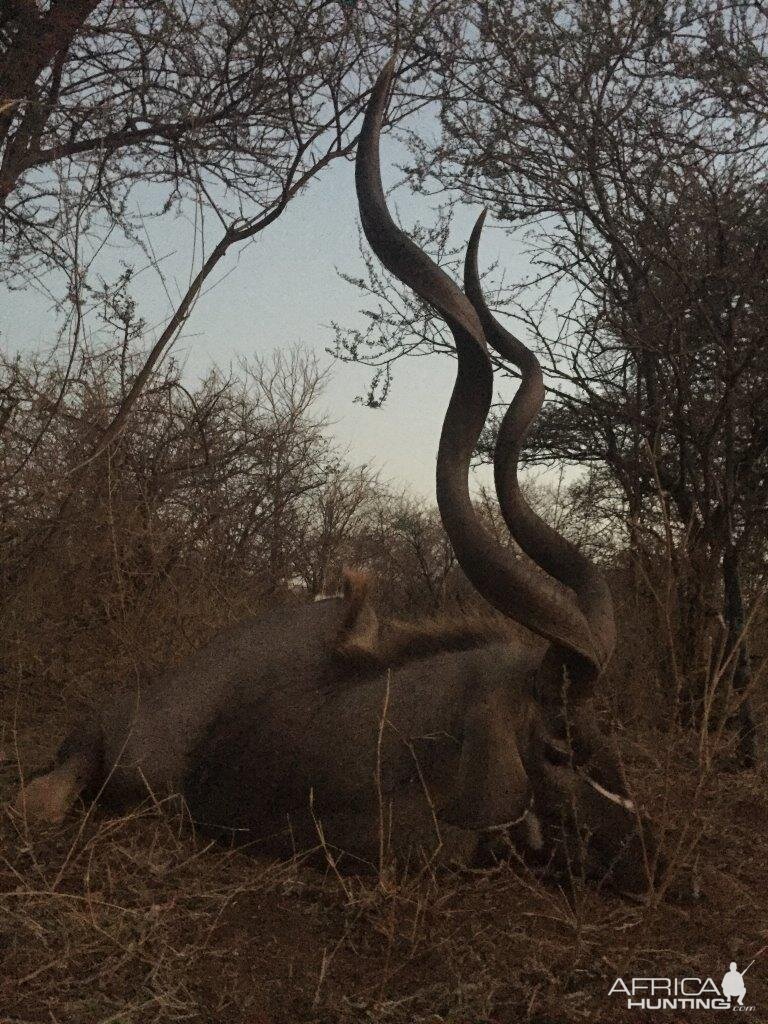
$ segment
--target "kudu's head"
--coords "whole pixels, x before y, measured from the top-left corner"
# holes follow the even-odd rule
[[[550,847],[587,874],[610,874],[622,889],[644,890],[656,860],[652,831],[630,800],[618,755],[598,727],[592,700],[595,684],[615,647],[615,624],[610,591],[601,573],[578,549],[539,518],[520,491],[517,469],[522,443],[544,400],[542,370],[534,354],[495,320],[483,296],[478,271],[477,252],[485,214],[476,223],[467,249],[463,292],[394,222],[387,207],[380,176],[379,135],[394,68],[394,58],[382,70],[368,105],[357,151],[356,184],[362,225],[370,246],[387,269],[411,288],[445,320],[456,342],[457,378],[444,421],[437,458],[437,500],[443,523],[461,567],[478,592],[495,608],[550,642],[536,678],[535,692],[541,711],[539,732],[517,758],[533,796]],[[488,346],[519,369],[521,384],[501,423],[494,456],[495,485],[506,525],[522,551],[545,572],[538,572],[499,544],[483,526],[472,505],[469,486],[470,463],[492,402],[493,372]]]

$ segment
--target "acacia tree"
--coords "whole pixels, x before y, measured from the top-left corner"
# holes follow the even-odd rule
[[[594,0],[486,1],[467,4],[461,17],[443,19],[433,94],[440,103],[441,135],[437,144],[413,137],[415,187],[488,206],[503,224],[525,225],[535,279],[511,295],[510,307],[547,362],[556,389],[533,439],[531,458],[605,466],[624,505],[625,519],[637,559],[660,499],[671,522],[679,586],[678,661],[690,672],[698,671],[707,638],[719,650],[690,686],[695,701],[727,665],[738,690],[749,686],[740,563],[763,546],[768,477],[765,334],[768,312],[763,295],[766,272],[765,145],[768,22],[759,8],[710,2],[600,4]],[[387,375],[398,356],[443,348],[439,325],[424,328],[422,316],[371,277],[357,284],[377,299],[370,332],[340,332],[337,340],[344,355],[369,362]],[[752,727],[745,720],[742,731],[744,757],[751,757]],[[719,615],[727,625],[718,637]]]

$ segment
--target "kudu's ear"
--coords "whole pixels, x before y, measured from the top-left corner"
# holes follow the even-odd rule
[[[520,820],[530,806],[531,792],[529,781],[520,757],[515,737],[515,724],[509,712],[496,701],[482,699],[468,708],[464,722],[463,738],[457,777],[453,794],[439,816],[445,823],[467,829],[479,830],[507,825]]]
[[[335,653],[346,661],[364,663],[378,660],[379,623],[369,596],[371,581],[370,575],[358,570],[346,568],[343,574],[343,596],[345,607],[343,622],[336,640]]]

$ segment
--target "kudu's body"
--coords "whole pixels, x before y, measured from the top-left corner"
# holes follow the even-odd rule
[[[550,642],[545,650],[513,643],[495,627],[460,622],[418,630],[378,623],[364,575],[349,574],[344,597],[276,611],[223,633],[168,675],[138,692],[118,692],[64,741],[54,770],[27,783],[18,802],[28,815],[58,821],[81,792],[119,810],[145,797],[182,793],[196,822],[281,854],[317,847],[350,865],[378,864],[383,853],[471,858],[500,830],[519,845],[577,870],[610,875],[623,889],[644,889],[654,861],[653,839],[628,796],[618,757],[596,726],[590,694],[614,643],[611,599],[602,577],[581,554],[536,517],[519,493],[516,471],[520,445],[544,398],[540,370],[534,356],[494,320],[482,298],[476,266],[481,217],[468,250],[464,293],[391,222],[380,184],[377,141],[391,77],[391,64],[380,76],[366,115],[358,153],[357,186],[364,231],[383,263],[437,309],[457,339],[458,373],[438,452],[437,504],[463,570],[493,606]],[[522,384],[503,421],[496,452],[496,486],[505,520],[517,542],[557,583],[533,572],[483,531],[472,508],[467,481],[469,464],[492,397],[492,372],[487,343],[520,368]]]
[[[138,691],[116,690],[91,717],[74,728],[59,749],[55,770],[28,783],[22,800],[29,815],[60,821],[77,795],[96,796],[107,810],[122,812],[145,798],[181,794],[196,823],[267,853],[285,855],[322,846],[342,868],[376,867],[384,857],[474,861],[495,831],[507,827],[513,840],[537,855],[568,857],[572,868],[597,873],[621,871],[621,886],[641,889],[643,876],[632,830],[633,816],[619,797],[607,801],[598,783],[586,775],[557,783],[565,757],[535,691],[542,651],[493,637],[494,629],[460,621],[381,643],[363,578],[354,578],[345,596],[276,611],[225,631],[169,674]],[[581,860],[584,850],[564,847],[557,833],[574,800],[582,806],[583,826],[614,852],[608,862]],[[439,653],[422,653],[424,644],[449,648]]]
[[[445,819],[464,815],[463,825],[482,827],[507,824],[525,814],[531,794],[511,784],[519,774],[499,770],[498,759],[516,748],[508,742],[510,729],[523,749],[529,749],[535,725],[534,702],[524,693],[537,659],[534,654],[501,643],[423,657],[381,672],[373,649],[356,653],[340,650],[350,632],[347,622],[351,600],[340,597],[271,613],[225,632],[174,671],[137,694],[122,691],[105,702],[95,717],[73,730],[58,754],[60,778],[77,768],[78,785],[102,790],[101,802],[119,811],[148,796],[181,792],[195,821],[281,854],[317,846],[322,836],[335,854],[376,865],[383,835],[386,849],[402,853],[406,847],[471,856],[477,841],[474,830],[452,828]],[[484,765],[489,779],[477,778]],[[502,749],[492,749],[495,735]]]

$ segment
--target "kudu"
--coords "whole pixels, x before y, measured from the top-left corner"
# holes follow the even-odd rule
[[[470,236],[463,291],[392,222],[382,189],[379,165],[379,133],[392,75],[391,61],[380,75],[368,105],[357,153],[356,186],[364,233],[382,263],[438,312],[455,337],[458,364],[455,386],[445,417],[437,460],[437,503],[459,564],[476,589],[494,608],[549,642],[545,652],[510,642],[507,630],[464,622],[421,628],[378,622],[363,574],[347,573],[344,596],[271,612],[220,635],[176,669],[138,694],[120,691],[64,740],[52,771],[29,781],[19,794],[18,805],[31,818],[59,821],[81,793],[119,810],[151,794],[182,793],[195,821],[281,855],[318,846],[349,868],[378,863],[385,848],[399,855],[471,860],[505,837],[554,864],[609,878],[626,892],[646,889],[656,857],[652,832],[629,798],[618,757],[596,724],[592,690],[615,645],[614,619],[608,586],[596,567],[532,511],[518,486],[517,467],[521,444],[543,401],[542,373],[534,355],[495,321],[482,295],[476,263],[483,216]],[[501,424],[495,455],[495,480],[501,509],[512,537],[544,574],[497,543],[480,523],[471,501],[468,480],[471,458],[491,404],[493,376],[488,344],[519,368],[522,382]]]

